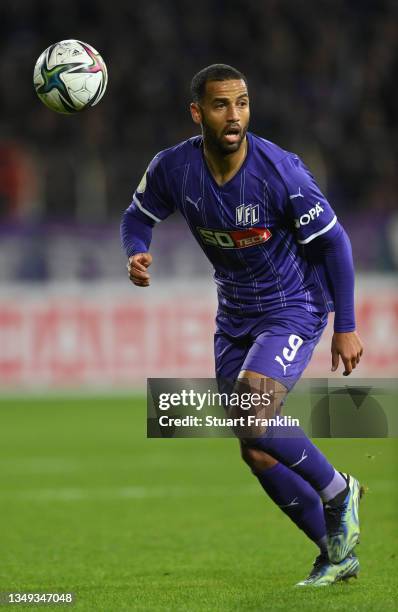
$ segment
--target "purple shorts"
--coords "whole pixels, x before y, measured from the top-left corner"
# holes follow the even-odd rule
[[[311,312],[297,307],[283,308],[277,312],[245,317],[232,315],[219,311],[216,318],[216,332],[214,338],[215,361],[217,378],[234,382],[242,369],[257,372],[282,384],[290,391],[301,376],[307,365],[327,323],[328,314]]]

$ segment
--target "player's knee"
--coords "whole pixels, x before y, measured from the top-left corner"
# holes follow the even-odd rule
[[[263,451],[246,445],[242,443],[241,446],[241,456],[243,460],[251,469],[255,474],[263,471],[270,468],[277,463],[277,460]]]
[[[234,390],[241,397],[241,403],[237,410],[241,415],[243,408],[243,412],[257,418],[254,423],[268,419],[273,418],[281,413],[282,406],[287,393],[287,388],[277,381],[256,372],[247,370],[242,370],[235,384]],[[266,433],[264,427],[261,433]]]

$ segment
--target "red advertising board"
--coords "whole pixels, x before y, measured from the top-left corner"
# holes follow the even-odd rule
[[[124,286],[98,286],[65,288],[61,286],[38,290],[18,287],[3,288],[0,298],[0,383],[3,389],[68,388],[143,387],[147,377],[210,377],[214,376],[213,347],[214,319],[216,304],[214,288],[208,285],[185,285],[152,288],[144,291]],[[358,284],[357,315],[358,328],[365,347],[363,359],[355,374],[362,377],[396,377],[398,370],[398,292],[392,283],[376,280]],[[305,375],[325,377],[330,375],[330,343],[333,316]]]

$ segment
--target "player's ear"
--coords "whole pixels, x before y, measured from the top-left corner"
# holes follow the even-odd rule
[[[196,125],[197,123],[198,125],[202,123],[202,116],[200,106],[196,103],[192,102],[190,105],[190,108],[192,119]]]

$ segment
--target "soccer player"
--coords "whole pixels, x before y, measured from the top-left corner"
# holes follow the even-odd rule
[[[306,367],[327,323],[328,312],[335,311],[332,345],[332,371],[337,370],[341,358],[346,376],[358,365],[363,349],[355,328],[353,288],[354,274],[350,242],[329,203],[319,189],[312,175],[299,157],[248,131],[250,110],[247,80],[241,72],[225,64],[214,64],[194,75],[191,86],[193,100],[190,106],[193,122],[200,126],[202,133],[157,154],[149,165],[123,217],[121,227],[122,242],[128,258],[128,275],[135,286],[146,287],[150,282],[148,268],[152,261],[149,250],[153,226],[177,210],[183,215],[192,233],[214,267],[219,306],[216,319],[215,348],[216,375],[219,380],[245,380],[252,390],[261,383],[271,383],[281,398],[293,387]],[[267,494],[319,548],[320,552],[308,577],[298,585],[324,586],[357,575],[360,564],[353,550],[359,539],[358,513],[360,486],[354,477],[336,470],[299,427],[268,426],[258,437],[240,440],[242,456]]]

